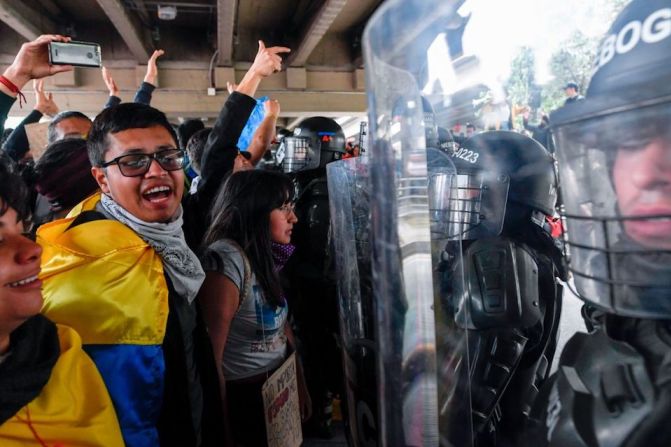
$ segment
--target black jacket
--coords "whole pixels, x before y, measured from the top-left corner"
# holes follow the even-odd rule
[[[252,111],[256,105],[256,99],[234,91],[225,103],[209,136],[202,156],[200,180],[196,194],[186,194],[183,199],[184,213],[184,231],[187,242],[193,250],[197,250],[208,226],[210,209],[220,187],[232,172],[235,159],[238,153],[237,142],[244,127]]]

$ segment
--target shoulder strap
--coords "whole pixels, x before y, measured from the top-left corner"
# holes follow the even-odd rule
[[[243,249],[234,240],[230,239],[226,239],[226,241],[237,249],[240,253],[242,257],[244,266],[244,272],[243,283],[240,291],[238,311],[246,298],[250,295],[251,289],[251,267],[248,259]]]

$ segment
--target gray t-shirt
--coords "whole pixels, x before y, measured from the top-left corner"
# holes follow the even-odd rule
[[[229,331],[223,355],[223,372],[227,380],[244,379],[271,370],[279,366],[285,359],[287,347],[285,328],[288,311],[287,307],[274,307],[265,301],[263,291],[252,271],[250,280],[251,284],[249,295],[245,298],[233,319]],[[238,248],[228,240],[219,240],[208,247],[201,258],[203,270],[216,272],[226,276],[237,286],[240,291],[244,290],[245,267],[242,255]]]

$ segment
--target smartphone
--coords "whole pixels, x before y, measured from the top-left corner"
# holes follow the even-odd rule
[[[88,67],[101,67],[102,63],[100,46],[96,43],[72,41],[70,42],[52,42],[48,45],[49,61],[50,65],[68,65]]]

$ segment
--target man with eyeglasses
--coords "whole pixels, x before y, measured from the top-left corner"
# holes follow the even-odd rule
[[[95,362],[109,390],[127,446],[177,446],[224,445],[218,383],[208,338],[193,301],[204,279],[204,273],[196,256],[187,244],[184,233],[190,231],[197,242],[213,196],[222,181],[218,172],[232,164],[238,153],[235,144],[256,101],[251,97],[262,79],[281,69],[281,54],[289,49],[281,47],[266,48],[260,41],[259,51],[249,71],[226,102],[207,142],[201,172],[203,178],[196,194],[184,198],[184,155],[173,129],[163,113],[147,105],[128,103],[105,109],[94,121],[88,139],[88,149],[93,175],[102,191],[74,207],[68,218],[45,225],[38,230],[38,241],[44,247],[43,268],[45,305],[43,312],[55,321],[71,324],[81,335],[85,349]]]

